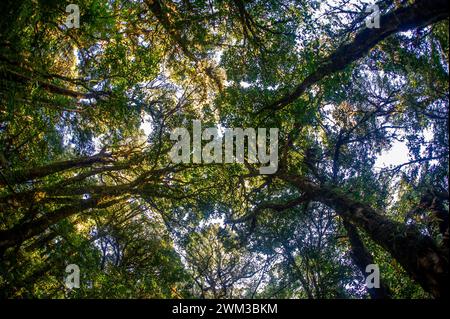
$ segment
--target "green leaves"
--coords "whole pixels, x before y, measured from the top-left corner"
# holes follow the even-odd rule
[[[413,260],[416,252],[410,249],[396,261],[388,252],[396,249],[380,244],[379,223],[398,226],[390,235],[402,237],[403,225],[414,227],[441,248],[447,244],[442,228],[448,201],[448,161],[448,20],[397,34],[383,40],[365,37],[363,3],[300,1],[122,1],[80,0],[80,29],[64,28],[66,1],[27,1],[1,3],[0,40],[0,287],[3,297],[74,298],[219,298],[242,297],[321,298],[366,297],[363,275],[353,260],[349,237],[342,225],[342,216],[348,216],[362,237],[365,248],[380,266],[383,280],[390,286],[394,297],[429,297],[405,270],[405,260]],[[273,175],[259,175],[253,164],[172,164],[168,153],[173,144],[169,135],[175,127],[189,127],[195,118],[210,127],[279,128],[279,171]],[[379,167],[378,158],[400,142],[409,150],[401,166]],[[82,288],[69,291],[62,280],[67,262],[78,264],[82,272]],[[344,202],[368,209],[369,216],[353,210],[338,211]],[[398,9],[396,5],[384,5],[381,11],[388,14]],[[39,172],[20,178],[18,173],[39,168]],[[415,13],[409,3],[404,4],[406,12]],[[287,204],[301,197],[295,205]]]

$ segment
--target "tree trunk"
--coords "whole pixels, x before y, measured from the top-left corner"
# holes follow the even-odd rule
[[[20,245],[24,241],[33,237],[45,231],[49,227],[68,217],[84,211],[90,208],[106,208],[120,201],[121,200],[112,200],[99,204],[100,200],[99,198],[89,198],[91,199],[81,200],[78,205],[67,205],[62,207],[35,220],[20,224],[6,230],[0,231],[0,252],[4,252],[8,248]]]
[[[427,291],[437,298],[444,298],[449,296],[448,273],[448,263],[449,251],[437,246],[433,239],[420,233],[416,228],[393,221],[385,217],[382,212],[375,209],[364,203],[359,202],[340,192],[327,186],[319,186],[298,176],[283,176],[282,178],[292,184],[312,199],[333,208],[338,214],[366,232],[371,239],[385,249],[401,264],[405,271]]]
[[[0,186],[17,184],[43,177],[59,172],[69,169],[75,168],[86,167],[91,165],[95,163],[99,163],[108,161],[109,154],[101,153],[95,155],[87,157],[51,163],[43,166],[4,173],[3,176],[5,178],[0,179]]]
[[[351,256],[355,264],[361,272],[364,277],[366,276],[366,267],[370,264],[374,264],[374,260],[372,255],[370,253],[366,248],[362,240],[359,235],[356,227],[346,220],[344,220],[343,223],[348,235],[351,249]],[[380,279],[380,288],[367,288],[367,290],[370,295],[372,299],[390,299],[391,297],[390,291],[387,285]]]
[[[278,110],[291,103],[301,96],[307,89],[327,76],[344,69],[353,62],[361,58],[366,54],[378,43],[395,33],[405,31],[416,28],[424,27],[449,17],[449,4],[448,0],[419,0],[407,7],[400,8],[380,17],[380,28],[365,28],[354,37],[353,41],[340,47],[335,51],[312,73],[308,76],[297,86],[293,92],[272,103],[262,109],[271,112]]]

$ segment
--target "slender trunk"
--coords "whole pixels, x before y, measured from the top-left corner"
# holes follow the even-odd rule
[[[364,276],[365,278],[366,272],[366,267],[370,264],[374,264],[374,260],[372,255],[370,253],[366,248],[362,240],[359,235],[356,227],[346,220],[344,220],[343,224],[346,230],[349,239],[351,250],[351,256],[355,264]],[[380,288],[367,288],[367,290],[370,295],[372,299],[390,299],[391,297],[390,291],[387,285],[380,279]]]
[[[301,270],[298,266],[291,251],[286,244],[285,246],[284,244],[285,254],[286,258],[289,264],[294,270],[295,271],[300,282],[309,300],[310,299],[314,299],[314,297],[313,293],[312,293],[308,283],[304,277],[303,278],[303,274]]]

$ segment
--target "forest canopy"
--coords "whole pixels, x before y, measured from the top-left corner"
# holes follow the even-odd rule
[[[293,0],[9,0],[0,2],[0,260],[0,297],[5,298],[438,298],[449,297],[449,161],[449,4],[447,0],[335,0],[331,1]],[[221,138],[227,128],[258,135],[234,146],[246,151],[232,160],[195,161],[195,146],[182,160],[173,161],[174,131],[179,130],[194,140],[196,123],[211,129],[196,145],[204,148],[214,133]],[[76,265],[80,272],[80,287],[69,289],[65,283],[67,265]],[[381,166],[380,158],[402,145],[404,162]],[[264,171],[256,160],[270,153],[277,154],[276,170]],[[379,271],[378,287],[366,285],[369,265],[375,265]],[[226,142],[215,146],[225,155]],[[257,159],[252,155],[258,145]]]

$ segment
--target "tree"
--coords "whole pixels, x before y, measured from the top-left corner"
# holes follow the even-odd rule
[[[315,1],[218,1],[186,0],[113,1],[89,0],[80,1],[80,28],[68,28],[65,24],[67,1],[3,1],[0,10],[6,14],[0,23],[0,283],[4,297],[105,297],[224,298],[237,297],[356,298],[448,297],[448,125],[449,94],[448,89],[448,1],[378,1],[381,28],[366,27],[366,3],[341,0],[320,4]],[[174,142],[169,135],[178,126],[192,132],[192,120],[198,119],[204,127],[279,128],[279,160],[276,174],[263,175],[247,157],[244,164],[173,163],[169,155]],[[68,291],[61,280],[67,261],[78,264],[84,275],[82,289]],[[409,161],[390,167],[378,167],[380,156],[400,143],[407,149]],[[381,265],[381,289],[367,289],[364,284],[367,264]]]

